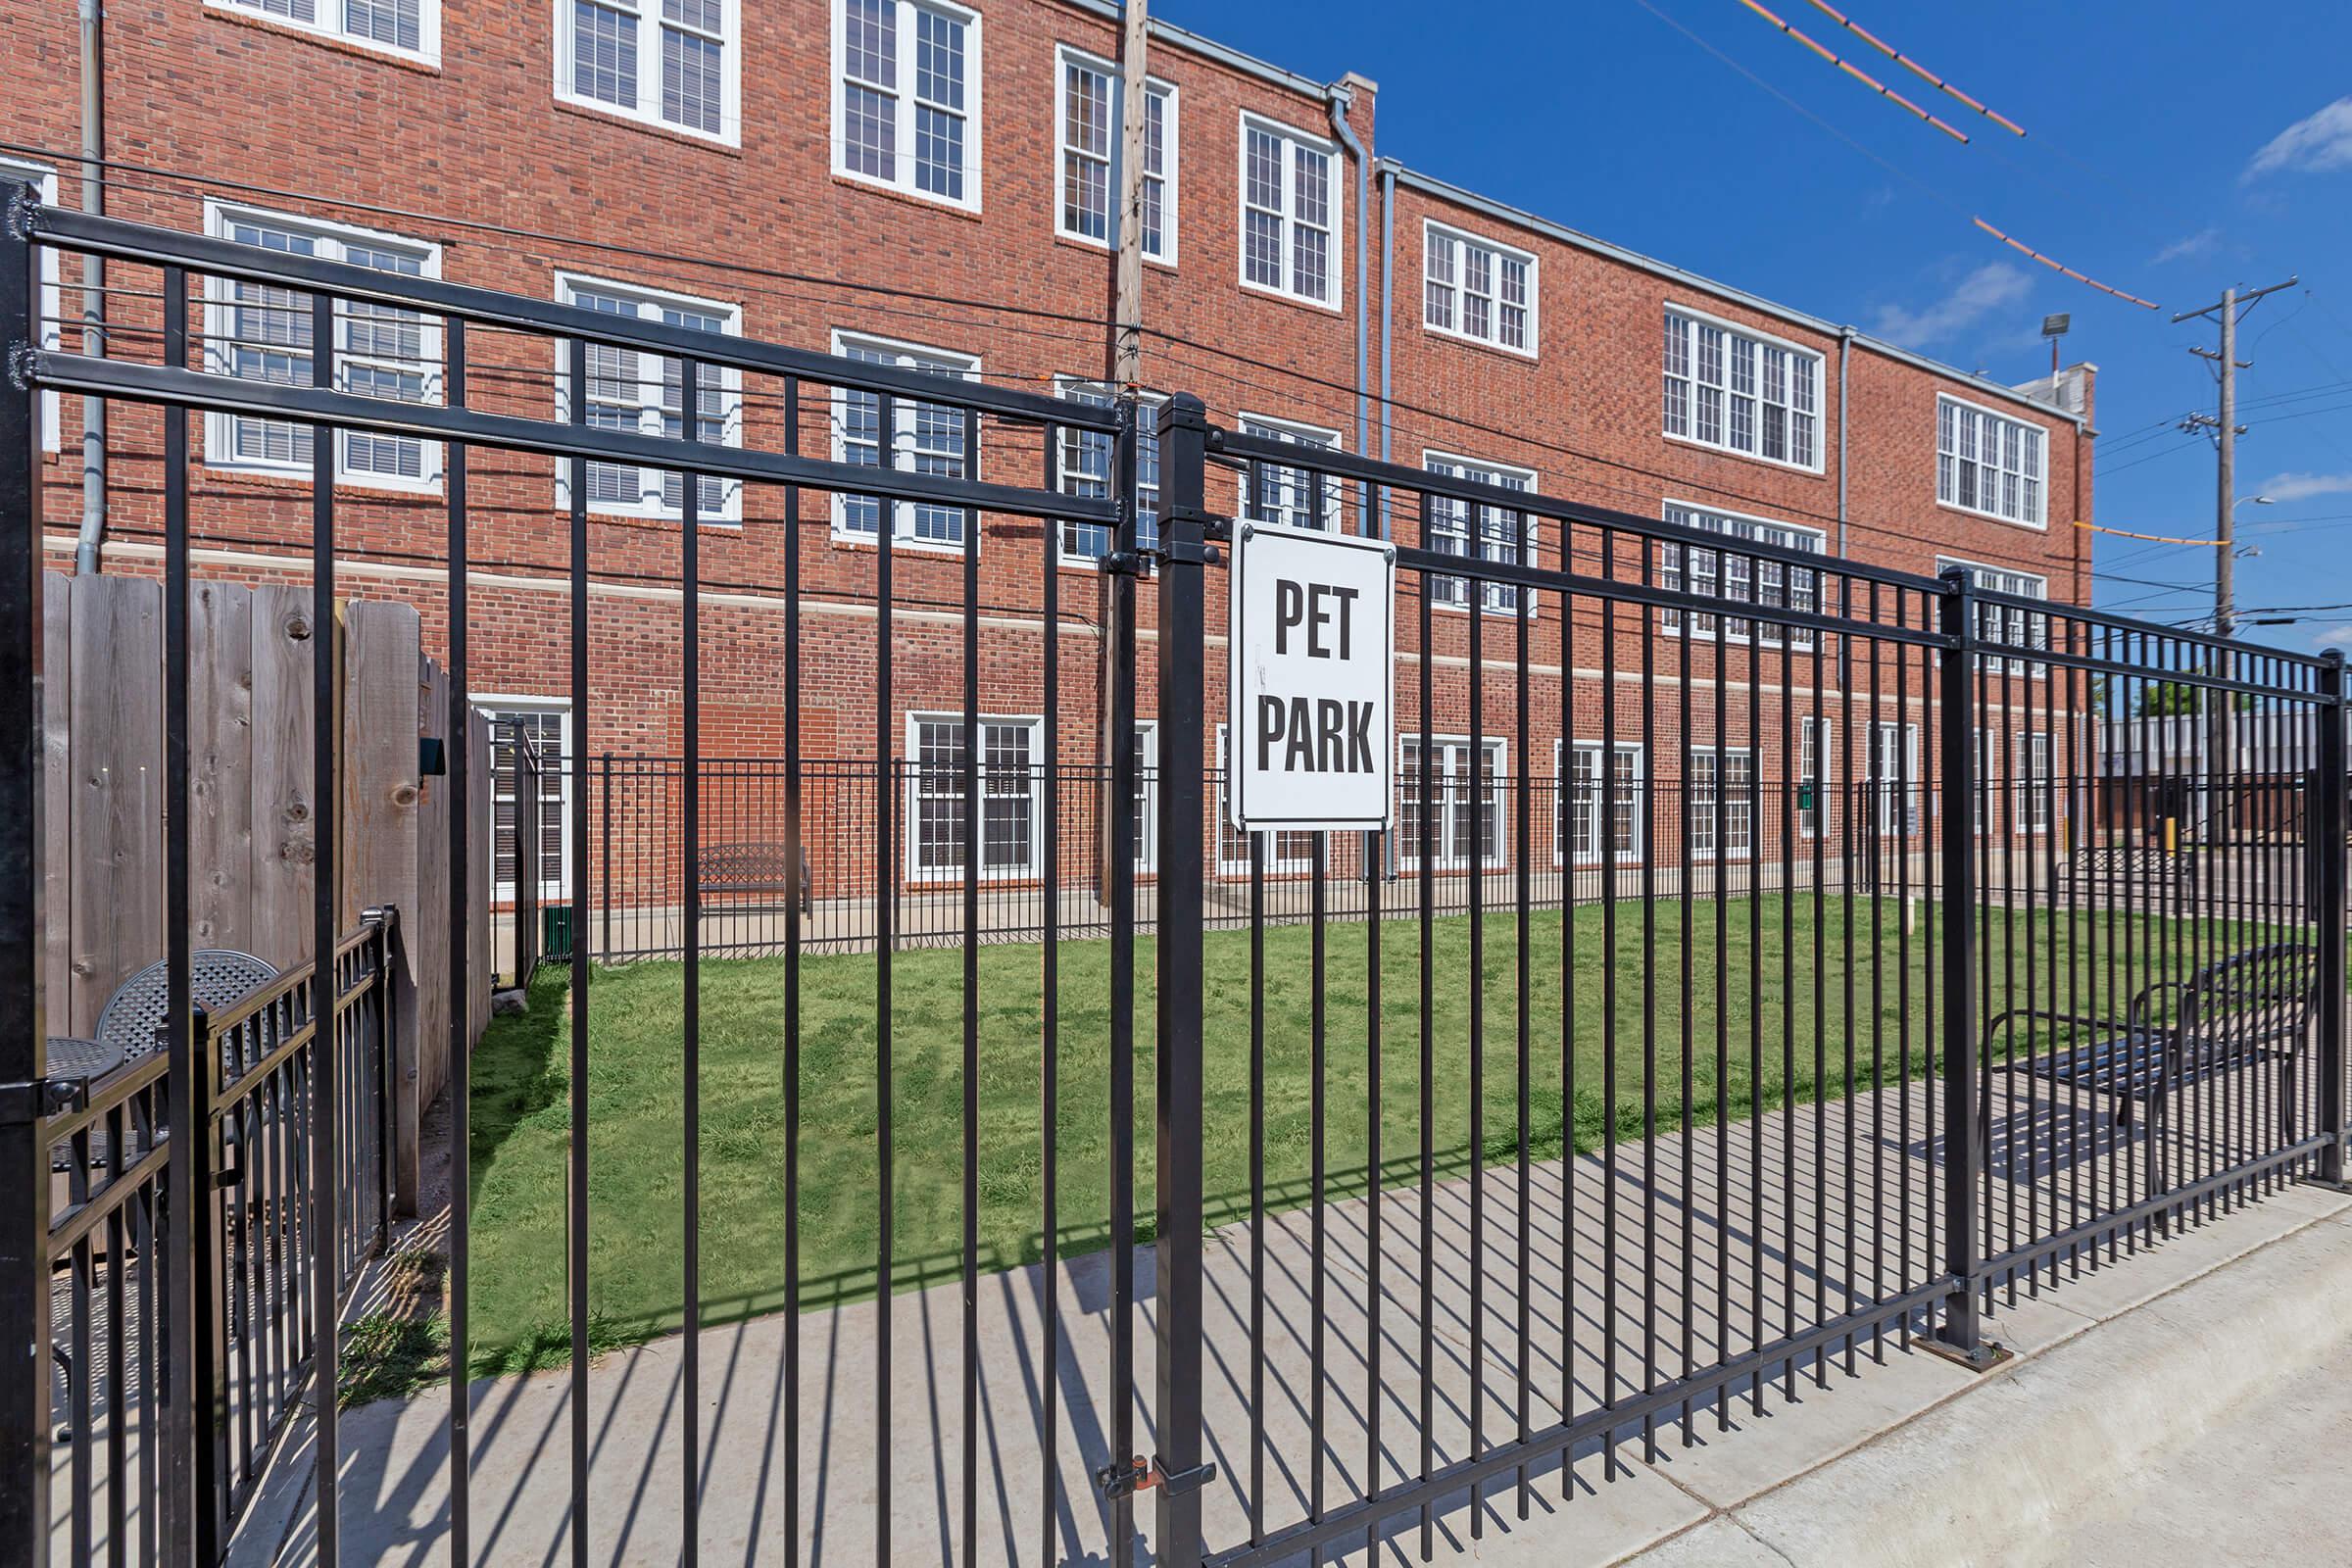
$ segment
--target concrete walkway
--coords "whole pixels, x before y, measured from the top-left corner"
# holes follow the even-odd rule
[[[1318,1489],[1329,1507],[1421,1472],[1424,1325],[1430,1346],[1428,1453],[1443,1468],[1526,1426],[1536,1429],[1720,1361],[1927,1279],[1942,1170],[1929,1085],[1656,1139],[1526,1172],[1524,1273],[1518,1167],[1437,1186],[1429,1198],[1427,1270],[1419,1189],[1327,1206],[1320,1250],[1309,1211],[1266,1222],[1259,1336],[1248,1224],[1209,1239],[1204,1403],[1215,1479],[1205,1503],[1212,1549],[1248,1541],[1253,1494],[1269,1531],[1304,1518]],[[1088,1473],[1108,1456],[1113,1391],[1107,1253],[1056,1267],[1062,1332],[1046,1353],[1043,1267],[981,1280],[976,1540],[961,1541],[961,1289],[950,1284],[892,1302],[889,1444],[877,1441],[877,1304],[867,1301],[799,1319],[797,1455],[786,1423],[787,1320],[772,1316],[704,1334],[700,1546],[706,1561],[782,1563],[794,1493],[801,1563],[871,1563],[885,1473],[893,1562],[1103,1563],[1119,1520],[1096,1496]],[[1514,1475],[1436,1508],[1433,1545],[1464,1560],[1603,1564],[1687,1530],[1978,1381],[1887,1333],[1771,1387],[1757,1415],[1742,1388],[1723,1410],[1673,1411],[1651,1446],[1637,1428],[1610,1467],[1597,1452],[1535,1467],[1523,1501]],[[598,1563],[675,1562],[685,1531],[680,1341],[607,1356],[590,1375],[589,1558]],[[482,1563],[556,1563],[569,1558],[569,1380],[562,1372],[473,1386],[473,1541]],[[2094,1098],[2053,1103],[2040,1081],[1995,1074],[1993,1166],[1995,1248],[2082,1219],[2142,1150]],[[446,1393],[346,1413],[341,1513],[348,1560],[420,1564],[447,1560]],[[2271,1238],[2337,1200],[2286,1187],[2269,1200],[2095,1270],[2000,1317],[1999,1332],[2023,1344],[2171,1287],[2188,1269]],[[298,1429],[239,1534],[240,1564],[311,1561],[308,1435]],[[1134,1388],[1152,1388],[1152,1271],[1148,1249],[1138,1254]],[[1051,1512],[1038,1432],[1048,1384],[1057,1403]],[[1418,1560],[1416,1520],[1391,1519],[1383,1560]],[[1136,1401],[1137,1448],[1152,1452],[1148,1408]],[[1262,1379],[1262,1442],[1250,1421],[1254,1379]]]

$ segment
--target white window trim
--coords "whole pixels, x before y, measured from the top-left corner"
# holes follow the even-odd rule
[[[726,324],[717,336],[736,337],[742,333],[743,316],[739,306],[603,276],[558,270],[555,280],[555,299],[569,305],[574,288],[632,297],[642,304],[666,304],[720,317]],[[718,367],[724,420],[722,444],[740,448],[744,439],[743,372],[733,366]],[[683,522],[683,509],[668,509],[658,496],[632,505],[590,499],[588,509],[590,515]],[[721,483],[722,504],[715,512],[706,509],[698,515],[701,524],[741,526],[744,484],[740,479],[728,478]],[[555,341],[556,416],[559,422],[569,422],[571,391],[567,341]],[[568,512],[573,465],[568,459],[556,461],[556,506],[559,513]],[[642,405],[639,432],[662,436],[657,400]],[[638,468],[641,473],[669,471],[618,461],[612,466]],[[682,413],[689,394],[681,388]]]
[[[1159,729],[1158,720],[1138,718],[1133,725],[1140,743],[1138,761],[1142,773],[1140,833],[1142,844],[1134,868],[1139,875],[1155,874],[1157,870],[1158,827],[1156,817],[1159,784],[1157,775]]]
[[[1536,470],[1439,449],[1424,448],[1423,469],[1433,461],[1493,473],[1504,473],[1524,480],[1531,499],[1540,492]],[[1524,521],[1520,544],[1522,565],[1535,565],[1540,554],[1542,517],[1525,508],[1518,509]],[[1477,596],[1484,613],[1509,620],[1518,619],[1519,607],[1487,604],[1486,583],[1465,577],[1465,584],[1478,589]],[[1465,592],[1461,603],[1432,599],[1432,611],[1467,615],[1469,593]],[[1541,618],[1541,597],[1533,588],[1514,584],[1527,599],[1529,620]],[[1473,514],[1469,543],[1474,550],[1477,546],[1476,519]],[[1422,539],[1423,547],[1435,551],[1430,539]],[[1447,573],[1432,572],[1424,575],[1444,577]]]
[[[1762,827],[1759,808],[1763,791],[1757,771],[1755,750],[1749,746],[1717,745],[1711,742],[1692,742],[1687,747],[1686,758],[1692,760],[1683,784],[1683,808],[1692,862],[1742,863],[1753,861]],[[1725,806],[1725,778],[1731,758],[1747,759],[1746,802],[1747,847],[1736,853],[1728,848],[1728,827],[1733,818]],[[1696,759],[1702,755],[1716,764],[1710,804],[1716,845],[1703,850],[1697,843],[1695,804]]]
[[[917,355],[963,364],[967,380],[978,380],[983,372],[980,356],[856,331],[834,329],[830,335],[830,353],[837,357],[845,356],[850,343],[893,353]],[[954,544],[921,539],[899,529],[900,509],[913,504],[881,498],[878,503],[890,520],[889,543],[895,551],[912,551],[960,557],[969,542],[969,533],[979,526],[979,512],[970,508],[966,540]],[[836,543],[880,547],[881,530],[871,534],[846,526],[847,495],[862,492],[836,492],[832,498],[831,534]],[[847,462],[847,401],[853,389],[836,384],[831,393],[831,457],[835,463]],[[900,398],[897,425],[890,433],[888,452],[894,463],[902,451],[912,451],[911,430],[906,423],[905,398]],[[967,476],[978,475],[980,461],[979,444],[966,454]]]
[[[39,246],[38,309],[41,318],[37,336],[40,349],[59,354],[65,347],[59,247],[52,245]],[[56,206],[60,194],[55,169],[0,155],[0,180],[28,182],[43,206]],[[61,451],[62,429],[60,393],[46,390],[41,397],[41,450],[52,454]]]
[[[1939,553],[1936,558],[1937,573],[1956,567],[1975,573],[1995,573],[2005,576],[2032,580],[2040,584],[2042,602],[2048,602],[2049,578],[2044,574]],[[2005,661],[2008,671],[2037,678],[2047,674],[2048,665],[2043,662],[2013,658]],[[2047,649],[2051,622],[2050,613],[2038,612],[2041,647]],[[1998,609],[2003,615],[2017,612],[2007,607],[1980,607],[1986,611]]]
[[[1936,490],[1936,504],[1945,510],[1997,522],[2006,526],[2046,533],[2052,482],[2051,445],[2049,427],[2007,411],[1939,390],[1936,395],[1938,406],[1936,425],[1931,431],[1931,444],[1935,457],[1940,461],[1940,405],[1949,403],[2038,433],[2041,443],[2039,489],[2034,519],[2025,521],[1993,511],[1942,499],[1939,461],[1932,480]]]
[[[1745,451],[1728,444],[1705,441],[1692,434],[1684,436],[1664,429],[1662,405],[1660,416],[1660,437],[1669,442],[1790,471],[1821,476],[1826,474],[1829,385],[1826,375],[1826,355],[1761,329],[1668,298],[1660,307],[1659,336],[1662,354],[1663,315],[1671,313],[1810,360],[1815,364],[1814,461],[1808,465]],[[1695,365],[1690,378],[1695,382]],[[1730,426],[1727,409],[1726,429]],[[1695,408],[1692,416],[1695,431]]]
[[[1053,176],[1053,206],[1056,235],[1096,249],[1109,250],[1108,236],[1098,238],[1066,225],[1062,195],[1063,160],[1068,150],[1067,68],[1073,65],[1107,75],[1111,85],[1111,163],[1114,172],[1118,168],[1125,99],[1118,65],[1063,43],[1056,46],[1054,81],[1055,128]],[[1173,270],[1178,267],[1179,247],[1180,138],[1179,133],[1180,91],[1175,84],[1147,74],[1147,92],[1162,98],[1163,153],[1161,227],[1163,254],[1142,251],[1144,262]],[[1106,193],[1112,219],[1118,216],[1119,190],[1112,188]]]
[[[960,728],[964,718],[962,710],[909,710],[904,717],[903,756],[905,768],[903,881],[909,886],[962,886],[966,878],[963,864],[925,870],[920,864],[919,844],[920,759],[919,736],[922,723],[951,723]],[[1042,788],[1047,730],[1039,714],[981,712],[975,715],[976,729],[992,725],[1024,727],[1030,732],[1029,794],[1029,839],[1032,859],[1025,866],[992,869],[983,864],[977,869],[979,883],[1042,881],[1045,856],[1054,852],[1042,835]],[[980,812],[966,800],[965,831],[985,851]],[[987,767],[984,760],[980,770],[985,799]]]
[[[1733,511],[1711,503],[1688,500],[1670,495],[1661,502],[1661,520],[1666,520],[1673,509],[1702,512],[1812,538],[1818,544],[1826,546],[1828,535],[1823,529],[1754,514]],[[1720,557],[1730,546],[1717,547],[1718,563],[1716,604],[1747,606],[1747,614],[1719,612],[1681,612],[1671,609],[1661,611],[1660,634],[1678,638],[1686,635],[1685,613],[1713,613],[1726,620],[1744,619],[1752,623],[1761,618],[1757,612],[1761,608],[1753,597],[1743,601],[1725,598],[1720,592],[1722,577]],[[1725,646],[1745,646],[1757,640],[1766,648],[1809,649],[1813,644],[1787,633],[1757,639],[1753,633],[1733,634],[1726,627],[1720,634]],[[1815,570],[1815,606],[1812,613],[1825,614],[1826,580],[1835,558],[1817,551],[1825,565]],[[1685,550],[1682,592],[1691,592],[1688,551],[1696,547],[1678,540],[1658,540],[1658,546],[1679,545]],[[1809,639],[1818,639],[1822,634],[1810,628],[1788,628]],[[1701,647],[1716,641],[1716,633],[1696,634]],[[1751,595],[1755,585],[1751,579]],[[1667,616],[1678,617],[1669,622]]]
[[[1237,411],[1236,427],[1252,424],[1273,432],[1315,439],[1295,442],[1310,449],[1319,444],[1335,452],[1345,450],[1343,431],[1316,426],[1292,419],[1255,414],[1246,411]],[[1323,476],[1324,498],[1317,514],[1330,517],[1330,526],[1315,531],[1346,533],[1345,495],[1343,484],[1334,476]],[[1270,519],[1257,518],[1251,511],[1255,501],[1251,474],[1246,467],[1241,477],[1240,514],[1253,521],[1264,521],[1280,527]],[[1311,483],[1316,476],[1301,469],[1302,475]]]
[[[1478,758],[1472,755],[1472,740],[1468,733],[1428,735],[1415,731],[1396,738],[1396,834],[1400,867],[1420,869],[1420,832],[1407,832],[1403,825],[1403,790],[1408,776],[1417,789],[1421,775],[1418,760],[1408,768],[1404,759],[1406,748],[1416,746],[1440,750],[1458,748],[1465,756],[1465,769],[1460,775],[1449,769],[1438,768],[1435,776],[1442,809],[1453,810],[1456,787],[1469,791],[1474,841],[1482,828]],[[1508,738],[1491,735],[1481,737],[1479,745],[1494,749],[1495,831],[1494,854],[1474,857],[1480,862],[1473,867],[1473,857],[1448,855],[1446,850],[1448,818],[1441,818],[1437,835],[1438,852],[1429,862],[1435,871],[1487,872],[1509,868],[1512,840],[1510,834],[1511,781]]]
[[[660,0],[621,0],[639,6],[639,99],[634,109],[579,92],[572,84],[574,0],[554,0],[553,97],[568,107],[717,145],[741,146],[741,72],[744,41],[740,0],[723,0],[722,79],[719,131],[713,132],[663,118],[661,113],[662,65],[659,41],[662,24]]]
[[[1214,731],[1214,754],[1217,777],[1213,797],[1216,871],[1220,879],[1247,878],[1250,872],[1250,842],[1253,835],[1268,840],[1264,865],[1267,876],[1296,876],[1313,871],[1313,853],[1285,857],[1280,851],[1286,840],[1311,841],[1311,833],[1300,830],[1256,830],[1255,834],[1242,832],[1231,825],[1227,794],[1232,781],[1228,760],[1228,725],[1219,722]],[[1228,849],[1239,846],[1240,855],[1228,855]]]
[[[1426,218],[1424,223],[1423,284],[1424,329],[1431,332],[1533,361],[1540,359],[1540,265],[1538,256],[1456,226]],[[1502,299],[1498,271],[1495,279],[1494,310],[1491,319],[1496,335],[1481,338],[1458,325],[1449,327],[1429,320],[1427,293],[1431,237],[1444,234],[1460,245],[1472,245],[1524,264],[1527,274],[1527,346],[1518,348],[1503,341],[1499,335]],[[1468,292],[1461,264],[1457,260],[1457,275],[1452,285],[1457,297],[1457,320],[1467,315],[1458,305],[1458,300]]]
[[[2030,729],[2013,732],[2013,770],[2009,788],[2014,798],[2014,837],[2034,838],[2049,836],[2062,814],[2059,805],[2064,795],[2057,789],[2056,760],[2053,738],[2047,729]],[[2039,741],[2042,755],[2041,770],[2036,772],[2032,759],[2035,741]],[[2033,820],[2036,810],[2047,814],[2038,822]]]
[[[1614,840],[1607,830],[1608,807],[1614,804],[1607,782],[1614,773],[1597,774],[1593,805],[1594,842],[1590,852],[1571,846],[1571,856],[1564,859],[1560,845],[1573,836],[1573,784],[1567,765],[1570,752],[1607,753],[1606,743],[1602,739],[1577,738],[1564,741],[1554,738],[1552,866],[1639,866],[1642,861],[1646,771],[1643,748],[1639,742],[1617,741],[1616,752],[1634,758],[1629,849],[1611,854],[1607,846]]]
[[[359,50],[436,68],[441,64],[440,35],[441,0],[421,0],[418,19],[419,46],[413,50],[355,34],[321,20],[308,22],[264,11],[254,0],[205,0],[206,7],[232,15],[259,20],[269,25],[332,40]],[[340,0],[318,0],[318,10],[323,14],[331,7],[340,16]]]
[[[355,242],[412,253],[419,258],[422,277],[437,279],[441,274],[441,245],[394,233],[238,204],[207,200],[204,209],[205,233],[226,240],[230,223],[240,220],[299,231],[341,244]],[[211,469],[309,479],[314,471],[311,462],[282,463],[235,456],[234,428],[241,416],[208,410],[204,425],[204,466]],[[411,494],[442,492],[443,444],[419,438],[419,476],[415,479],[348,466],[345,461],[345,431],[337,431],[334,484]],[[215,374],[231,374],[225,346],[233,335],[233,280],[215,275],[206,279],[204,301],[204,368]],[[441,318],[420,310],[420,358],[427,406],[440,406],[445,398]],[[343,360],[347,351],[332,343],[323,350],[315,343],[311,351]]]
[[[1099,568],[1103,558],[1066,549],[1069,525],[1062,519],[1055,519],[1053,525],[1056,528],[1056,562],[1064,567]],[[1084,376],[1056,373],[1054,378],[1054,396],[1069,400],[1071,391],[1091,390],[1108,397],[1113,395],[1110,383]],[[1168,394],[1139,390],[1137,394],[1139,420],[1157,417],[1150,413],[1167,403]],[[1060,487],[1065,477],[1060,456],[1057,450],[1054,472],[1056,486]],[[1152,518],[1155,522],[1164,496],[1155,493]],[[1152,487],[1155,492],[1164,492],[1164,473],[1162,485]]]
[[[545,697],[509,694],[474,694],[468,699],[473,709],[494,719],[519,712],[555,712],[561,715],[559,744],[565,759],[573,759],[574,732],[572,703],[568,697]],[[578,771],[575,760],[561,769],[560,832],[564,856],[568,858],[573,848],[570,828],[574,798],[574,779]],[[493,899],[511,902],[517,896],[513,881],[495,881],[496,836],[494,780],[491,857],[493,864]],[[566,877],[542,878],[540,901],[569,898],[570,891]]]
[[[1339,315],[1344,307],[1345,242],[1345,179],[1341,177],[1342,154],[1335,142],[1245,109],[1239,115],[1237,135],[1236,248],[1237,278],[1245,291],[1283,299]],[[1294,275],[1290,231],[1295,222],[1295,163],[1286,155],[1283,173],[1285,196],[1280,262],[1282,285],[1266,285],[1250,279],[1247,238],[1249,200],[1249,132],[1252,125],[1285,140],[1298,142],[1326,155],[1331,166],[1329,230],[1331,238],[1327,275],[1330,298],[1324,299],[1294,291],[1287,280]]]
[[[831,13],[830,119],[831,170],[835,176],[940,207],[979,214],[983,209],[983,27],[979,11],[945,0],[888,0],[898,6],[902,23],[908,12],[927,9],[961,22],[965,26],[965,197],[960,200],[921,189],[914,179],[913,99],[913,29],[902,24],[897,31],[905,44],[900,63],[902,77],[895,96],[900,107],[896,154],[901,174],[888,180],[857,170],[850,164],[846,133],[847,33],[843,0],[826,0]]]

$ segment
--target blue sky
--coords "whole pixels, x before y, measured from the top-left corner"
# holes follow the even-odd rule
[[[2216,406],[2210,368],[2187,350],[2215,341],[2211,323],[2171,324],[2172,313],[2213,303],[2226,285],[2303,281],[2262,303],[2241,326],[2239,495],[2274,494],[2275,504],[2239,511],[2241,612],[2352,602],[2352,14],[2337,0],[2282,0],[2242,17],[2185,0],[2092,4],[1984,0],[1965,8],[1908,0],[1841,0],[1837,9],[2028,130],[2023,141],[1881,56],[1805,0],[1762,0],[1794,26],[1972,135],[1963,147],[1838,73],[1734,0],[1486,0],[1475,6],[1393,0],[1154,0],[1153,14],[1323,80],[1354,69],[1380,83],[1380,149],[1415,167],[1630,247],[2011,382],[2047,372],[2042,316],[2072,313],[2067,358],[2100,366],[2097,521],[2150,534],[2212,537],[2216,471],[2210,441],[2169,427],[2186,413]],[[2169,620],[2210,614],[2213,551],[2099,538],[2097,603]],[[2150,314],[2049,271],[1972,227],[1974,214],[2088,275],[2163,305]],[[2244,634],[2301,650],[2329,637],[2352,645],[2352,608]]]

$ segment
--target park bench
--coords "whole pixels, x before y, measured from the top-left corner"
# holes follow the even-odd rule
[[[810,879],[806,850],[800,854],[798,882],[791,876],[791,862],[786,846],[773,840],[705,845],[698,858],[698,892],[706,898],[722,897],[730,899],[788,898],[797,890],[801,912],[805,915],[811,911]]]
[[[2094,888],[2108,898],[2121,899],[2134,889],[2143,897],[2156,897],[2177,886],[2183,892],[2194,890],[2197,868],[2193,855],[2151,843],[2081,847],[2059,864],[2060,896]]]

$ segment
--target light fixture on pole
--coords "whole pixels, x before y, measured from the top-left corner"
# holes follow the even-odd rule
[[[2060,370],[2060,350],[2059,339],[2068,333],[2071,327],[2071,314],[2055,314],[2044,317],[2040,334],[2049,340],[2051,353],[2051,373],[2054,381]]]

